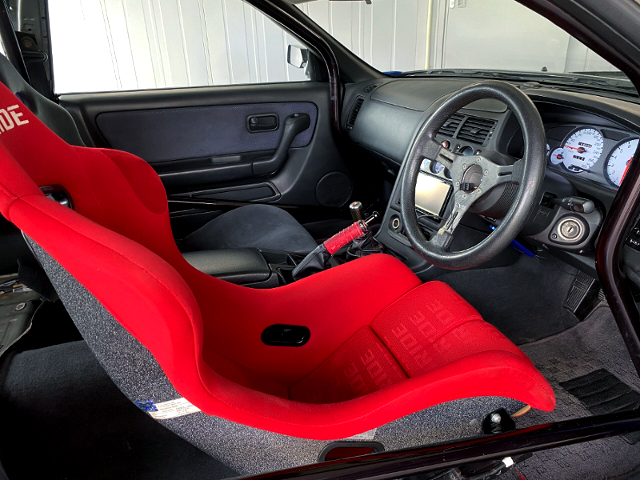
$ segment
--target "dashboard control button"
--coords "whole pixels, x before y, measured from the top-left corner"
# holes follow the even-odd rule
[[[472,156],[474,153],[474,151],[472,147],[468,146],[464,146],[459,150],[459,154],[463,156]]]
[[[629,236],[626,243],[635,250],[640,251],[640,240],[630,237]]]
[[[451,144],[450,143],[448,140],[445,140],[441,142],[441,144],[444,148],[449,149]]]

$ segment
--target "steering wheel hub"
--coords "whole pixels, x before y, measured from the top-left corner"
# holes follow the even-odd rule
[[[478,188],[480,188],[483,176],[483,171],[481,167],[477,164],[473,164],[466,169],[463,173],[462,181],[460,185],[460,189],[467,191],[472,191]]]

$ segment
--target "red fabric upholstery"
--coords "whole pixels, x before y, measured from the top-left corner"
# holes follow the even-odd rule
[[[528,377],[529,372],[536,370],[524,353],[493,327],[484,321],[474,309],[446,284],[434,281],[413,289],[383,310],[369,327],[364,327],[356,333],[314,371],[289,389],[290,398],[309,403],[330,403],[354,398],[392,386],[407,378],[418,378],[428,374],[437,382],[452,380],[439,374],[446,366],[449,373],[463,374],[469,396],[488,396],[500,391],[502,396],[513,397],[525,389],[532,397],[545,395],[544,389],[539,389],[538,376]],[[502,375],[511,368],[516,368],[527,367],[523,372],[507,381]],[[432,391],[429,396],[444,393]]]
[[[422,287],[411,291],[382,312],[372,323],[373,330],[381,339],[410,377],[418,376],[443,367],[466,357],[494,350],[510,352],[526,360],[526,356],[512,343],[492,326],[482,320],[480,314],[446,284],[439,282],[431,282]]]
[[[389,351],[367,325],[353,335],[316,369],[289,389],[290,398],[301,402],[316,403],[331,403],[354,399],[391,386],[407,378],[407,376]]]
[[[556,403],[552,389],[527,358],[507,340],[477,318],[468,305],[438,283],[422,285],[415,275],[399,261],[383,254],[367,257],[273,290],[253,290],[212,278],[192,268],[183,258],[173,241],[164,189],[153,169],[143,161],[124,152],[74,147],[65,143],[36,119],[7,89],[0,85],[0,115],[17,115],[12,128],[0,130],[0,212],[41,246],[97,298],[112,315],[153,354],[178,392],[206,413],[260,429],[311,439],[337,439],[359,433],[444,401],[471,396],[500,395],[515,398],[542,410],[551,410]],[[353,398],[353,390],[335,388],[329,404],[309,403],[327,400],[313,394],[316,383],[369,358],[370,349],[390,379],[387,388],[368,382],[371,393]],[[309,342],[302,348],[269,347],[261,343],[260,334],[266,326],[276,323],[307,325],[312,333]],[[75,212],[44,197],[38,186],[62,184],[73,197]],[[427,355],[417,354],[398,328],[404,328],[422,343]],[[405,380],[388,352],[392,351],[411,378]],[[351,293],[354,285],[367,294],[366,301],[355,300]],[[452,317],[443,317],[433,296],[438,295]],[[414,317],[418,311],[428,319],[428,328]]]

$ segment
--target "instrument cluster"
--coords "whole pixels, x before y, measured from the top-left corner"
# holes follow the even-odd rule
[[[621,184],[638,147],[639,135],[622,130],[583,125],[563,125],[547,129],[547,156],[550,168],[561,172],[573,174],[585,180],[589,180],[610,188],[618,188]]]

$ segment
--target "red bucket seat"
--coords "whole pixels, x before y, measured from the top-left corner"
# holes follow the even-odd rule
[[[544,411],[555,407],[553,390],[527,357],[448,286],[439,282],[422,283],[404,264],[389,255],[374,255],[325,271],[290,285],[269,290],[250,289],[207,276],[189,265],[178,250],[172,236],[164,187],[151,167],[142,160],[125,152],[70,146],[48,129],[4,86],[0,86],[0,212],[24,233],[90,348],[122,391],[137,405],[191,442],[246,474],[312,462],[330,441],[378,429],[371,435],[388,449],[480,433],[477,420],[500,406],[513,412],[526,404]],[[308,326],[311,338],[303,347],[265,346],[260,337],[265,328],[275,324]],[[39,187],[61,185],[71,195],[73,211],[46,197]]]

